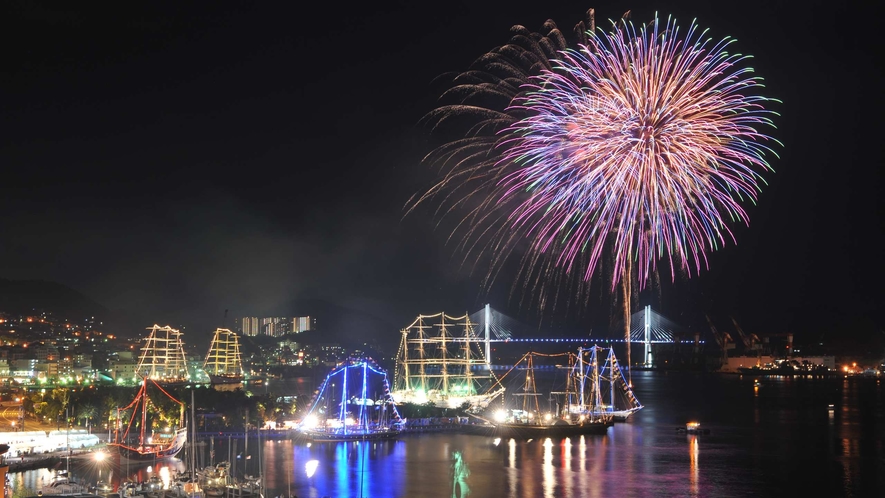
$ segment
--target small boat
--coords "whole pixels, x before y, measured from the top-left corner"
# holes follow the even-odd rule
[[[299,429],[304,435],[316,442],[331,442],[388,439],[396,436],[401,432],[402,420],[390,395],[390,388],[386,372],[370,359],[352,358],[335,368],[326,378],[316,395],[309,411],[300,424]]]
[[[689,422],[683,427],[677,427],[676,430],[678,433],[693,434],[710,434],[710,429],[702,429],[699,422]]]
[[[93,493],[97,495],[106,497],[114,493],[113,486],[109,483],[105,481],[99,481],[89,490]]]
[[[118,410],[118,424],[120,419],[120,413],[132,409],[129,424],[123,432],[118,426],[114,443],[108,443],[108,448],[117,452],[121,458],[131,461],[150,461],[174,457],[182,450],[187,440],[187,429],[184,423],[184,404],[171,396],[154,381],[145,377],[142,382],[141,387],[132,403],[126,407]],[[148,385],[155,385],[159,391],[180,406],[180,415],[179,428],[175,429],[171,427],[160,430],[152,430],[151,434],[147,435],[147,425],[154,422],[148,415],[148,408],[152,403],[148,395]],[[134,426],[138,426],[138,432],[134,439],[130,434]]]
[[[39,493],[44,496],[67,495],[81,494],[89,492],[87,487],[76,482],[70,479],[67,471],[62,470],[55,473],[48,484],[44,485]]]
[[[230,466],[229,462],[222,462],[212,467],[207,467],[198,473],[198,482],[204,496],[211,497],[219,497],[224,496],[227,486],[231,484],[232,480],[229,471]]]

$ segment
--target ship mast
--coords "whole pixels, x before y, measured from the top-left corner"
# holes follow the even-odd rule
[[[600,378],[598,360],[599,362],[598,356],[599,346],[593,346],[592,350],[593,380],[592,387],[594,391],[593,398],[594,407],[597,408],[601,406],[602,400],[600,390]]]
[[[239,346],[238,336],[232,331],[228,329],[218,328],[215,332],[209,351],[203,365],[204,371],[212,375],[243,375],[242,361]]]
[[[418,347],[420,371],[421,389],[425,392],[427,392],[427,378],[425,360],[426,356],[425,347],[426,338],[424,329],[428,327],[423,324],[423,316],[419,316],[417,328],[418,330]]]
[[[449,391],[448,386],[448,376],[447,347],[447,333],[445,320],[446,316],[444,312],[441,317],[440,328],[440,348],[442,362],[441,366],[443,383],[441,392],[445,395],[447,395]]]
[[[395,380],[397,401],[414,398],[418,403],[432,402],[437,403],[442,402],[454,407],[464,402],[487,404],[492,398],[503,392],[503,386],[496,392],[479,394],[479,381],[471,368],[488,363],[481,350],[470,351],[482,343],[468,314],[456,317],[441,312],[433,315],[418,315],[414,322],[400,331],[402,336],[397,357],[397,366]],[[494,380],[494,375],[490,370],[488,376]]]
[[[140,393],[142,408],[139,441],[139,448],[143,447],[145,438],[144,439],[145,428],[147,417],[147,407],[148,399],[146,395],[146,391],[147,379],[143,378],[142,388]]]
[[[470,350],[472,330],[471,329],[471,322],[468,315],[465,313],[466,316],[464,330],[464,360],[465,378],[466,382],[464,386],[464,394],[472,394],[474,390],[473,388],[471,352]]]
[[[169,326],[161,327],[155,324],[147,329],[151,331],[145,342],[136,371],[140,376],[149,378],[153,380],[180,380],[188,377],[186,361],[180,331]]]

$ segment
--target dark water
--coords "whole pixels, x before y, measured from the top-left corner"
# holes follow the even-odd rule
[[[646,406],[626,423],[614,425],[607,435],[556,440],[500,441],[478,436],[440,434],[411,436],[388,442],[309,444],[291,440],[263,441],[262,464],[270,497],[290,494],[305,497],[461,497],[468,487],[470,497],[573,497],[689,496],[712,497],[748,496],[885,497],[885,401],[881,380],[864,378],[845,379],[765,378],[756,390],[753,378],[712,374],[636,372],[633,380],[637,397]],[[238,473],[258,473],[257,441],[249,440],[251,460],[237,459]],[[712,432],[698,436],[677,434],[675,428],[695,419]],[[11,476],[13,486],[34,486],[46,473],[32,472]],[[228,458],[228,441],[216,441],[216,461]],[[174,462],[149,471],[167,475],[184,465]],[[461,483],[454,473],[456,453],[461,456]],[[77,470],[88,480],[96,473],[96,466]],[[316,471],[308,477],[308,465],[314,460]],[[236,453],[242,453],[245,441],[238,440]],[[116,477],[128,471],[117,466]],[[142,467],[141,478],[150,474]]]

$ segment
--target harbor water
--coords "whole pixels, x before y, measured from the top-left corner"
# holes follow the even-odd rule
[[[698,496],[702,497],[759,496],[885,496],[885,397],[881,380],[874,378],[843,378],[759,377],[731,375],[675,372],[633,372],[634,393],[645,406],[625,423],[618,423],[603,436],[584,436],[558,440],[498,440],[482,436],[440,433],[403,436],[394,440],[373,442],[313,443],[297,439],[248,440],[217,436],[211,441],[214,457],[204,436],[196,453],[201,466],[230,459],[235,475],[257,475],[261,467],[266,484],[266,496],[399,498],[404,497],[591,497]],[[97,462],[83,459],[72,465],[72,476],[81,481],[109,480],[115,483],[129,475],[143,481],[154,475],[168,481],[187,467],[177,460],[130,468],[113,461]],[[10,474],[11,491],[36,490],[51,476],[47,470]],[[676,431],[690,421],[698,421],[709,433],[694,435]]]

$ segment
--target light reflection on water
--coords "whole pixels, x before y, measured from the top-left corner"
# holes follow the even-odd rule
[[[692,496],[699,496],[699,469],[698,465],[699,447],[698,435],[689,435],[690,471],[690,486],[689,491]]]
[[[553,498],[556,485],[556,476],[553,464],[553,455],[552,451],[553,443],[550,438],[546,438],[543,443],[544,452],[543,459],[543,468],[544,498]]]
[[[613,426],[605,436],[585,436],[566,439],[502,440],[470,435],[428,434],[378,442],[310,444],[289,440],[263,442],[261,459],[268,488],[266,496],[293,495],[304,497],[452,497],[455,485],[453,453],[458,452],[469,470],[466,482],[475,498],[506,496],[513,498],[639,496],[885,496],[885,414],[885,400],[880,383],[862,380],[766,378],[757,390],[752,378],[714,375],[634,372],[637,397],[647,406],[626,423]],[[146,468],[121,468],[118,463],[77,469],[74,474],[92,482],[113,472],[114,480],[137,469],[138,479],[184,471],[184,463],[175,461]],[[36,489],[50,478],[47,470],[10,475],[11,484]],[[675,433],[675,429],[691,420],[698,420],[712,433],[695,436]],[[257,472],[257,444],[250,440],[251,461],[238,461],[238,474]],[[230,455],[228,441],[216,441],[217,455]],[[315,462],[312,475],[308,463]]]

